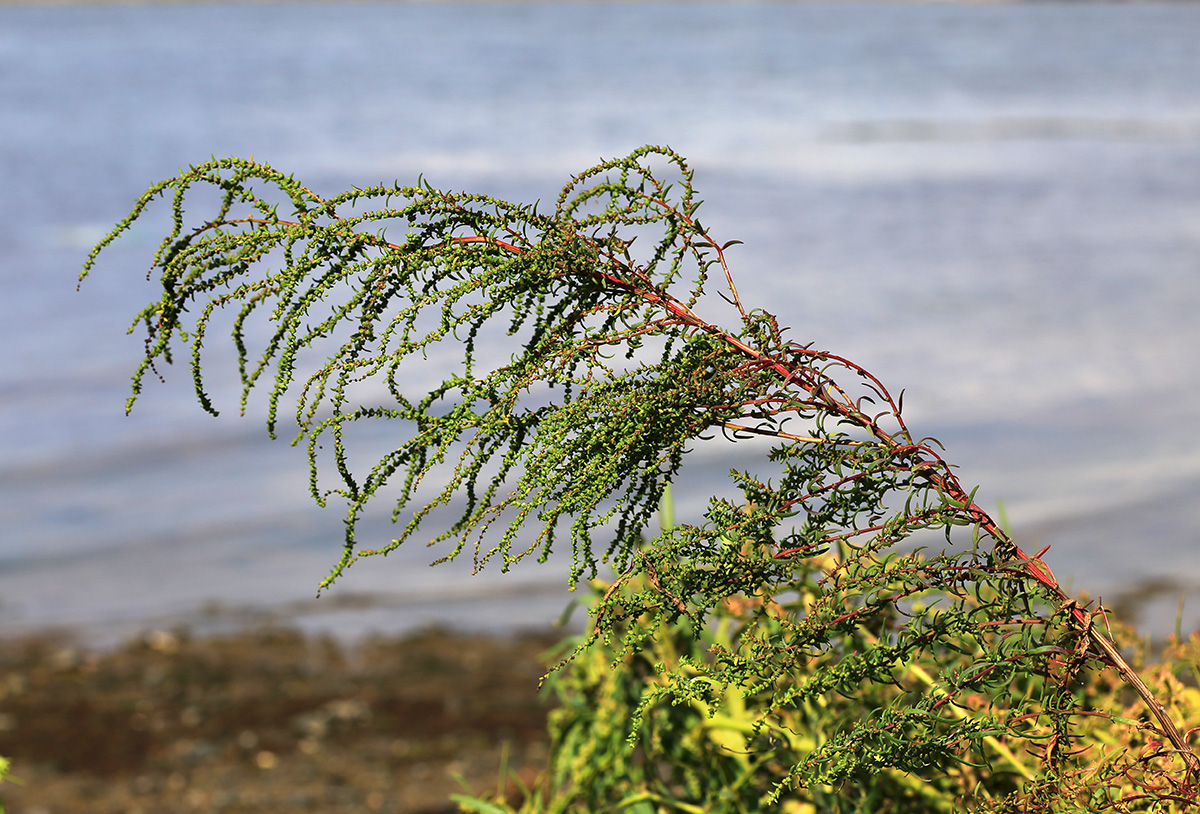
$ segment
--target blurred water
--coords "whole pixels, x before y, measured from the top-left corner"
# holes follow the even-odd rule
[[[308,4],[246,5],[0,7],[0,343],[0,629],[87,622],[95,636],[209,610],[213,619],[279,608],[314,625],[401,627],[434,621],[497,629],[547,620],[563,603],[562,564],[470,578],[466,565],[425,567],[434,555],[418,547],[360,566],[315,606],[304,601],[339,553],[342,511],[311,506],[301,451],[266,440],[260,414],[212,420],[196,407],[183,370],[148,391],[131,418],[121,410],[140,345],[123,328],[151,291],[143,276],[162,218],[134,231],[77,294],[74,279],[84,254],[149,183],[214,154],[255,155],[327,192],[391,179],[482,191],[516,200],[551,199],[570,174],[645,143],[668,143],[693,160],[709,228],[746,243],[731,254],[744,300],[776,311],[797,341],[811,341],[862,362],[905,395],[910,426],[940,438],[987,503],[1003,498],[1015,528],[1075,585],[1111,599],[1139,585],[1160,595],[1143,620],[1161,633],[1172,625],[1177,597],[1200,587],[1200,363],[1200,47],[1200,5],[587,4],[472,5]],[[728,463],[720,449],[701,449],[687,488],[676,493],[683,513],[696,512]],[[384,598],[366,611],[350,599],[362,593]]]

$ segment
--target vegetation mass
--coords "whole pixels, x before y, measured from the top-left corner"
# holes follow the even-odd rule
[[[152,261],[162,291],[135,318],[146,344],[129,405],[161,364],[185,353],[200,404],[215,415],[205,342],[219,325],[231,335],[243,411],[255,386],[263,386],[271,434],[285,427],[307,448],[313,497],[347,505],[345,549],[323,589],[355,562],[418,538],[448,560],[470,551],[478,567],[495,560],[501,568],[569,546],[572,587],[586,582],[593,595],[588,631],[549,679],[563,704],[552,719],[550,767],[518,804],[528,811],[1183,811],[1196,799],[1200,763],[1175,720],[1195,721],[1195,647],[1178,642],[1174,671],[1145,682],[1129,664],[1101,607],[1068,597],[1039,555],[1029,555],[974,498],[934,439],[914,434],[903,417],[903,398],[852,360],[790,337],[774,315],[742,302],[728,264],[728,249],[701,223],[692,170],[667,148],[645,147],[572,177],[550,209],[418,185],[374,186],[323,198],[293,178],[252,160],[216,159],[155,185],[89,256],[84,271],[159,198],[166,198],[173,222]],[[715,432],[765,448],[759,470],[730,472],[737,496],[715,495],[695,523],[654,522],[687,451]],[[400,532],[384,545],[360,546],[361,519],[383,503]],[[510,801],[463,796],[468,811],[504,811]],[[198,203],[208,214],[197,223],[185,216]]]

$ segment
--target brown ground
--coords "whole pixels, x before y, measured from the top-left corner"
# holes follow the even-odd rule
[[[194,639],[185,634],[153,633],[114,651],[86,652],[52,636],[0,642],[0,753],[13,759],[12,772],[23,784],[0,786],[0,796],[11,814],[176,814],[180,812],[364,812],[455,812],[448,795],[462,791],[457,774],[475,791],[495,790],[505,744],[510,747],[509,765],[529,783],[545,760],[545,705],[536,691],[544,653],[561,634],[530,635],[501,639],[430,632],[399,639],[374,639],[350,648],[282,629]]]

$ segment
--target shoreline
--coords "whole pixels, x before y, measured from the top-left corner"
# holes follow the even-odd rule
[[[50,634],[0,640],[0,753],[12,760],[11,774],[21,782],[0,785],[0,798],[14,811],[41,814],[87,810],[101,814],[197,811],[249,812],[300,811],[435,814],[457,810],[448,797],[467,786],[476,793],[494,790],[505,750],[512,770],[527,784],[534,782],[546,759],[546,699],[537,692],[548,651],[564,637],[561,630],[498,636],[429,630],[397,636],[374,636],[353,645],[287,628],[265,627],[236,633],[195,636],[185,631],[153,631],[112,650],[89,650]]]
[[[94,651],[109,651],[157,631],[187,631],[193,637],[236,634],[249,630],[269,628],[293,629],[310,636],[330,636],[346,647],[377,636],[398,638],[434,627],[462,635],[482,635],[498,637],[548,629],[563,619],[573,600],[586,596],[586,590],[573,595],[558,580],[524,580],[506,584],[471,582],[422,591],[333,591],[318,598],[300,595],[257,603],[216,597],[201,601],[190,601],[176,609],[152,609],[80,621],[75,615],[57,619],[34,613],[26,615],[21,607],[0,608],[0,642],[31,637],[49,637],[71,641],[77,646]],[[569,620],[578,627],[583,611],[576,607]]]

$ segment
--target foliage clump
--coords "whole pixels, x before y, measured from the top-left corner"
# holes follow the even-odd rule
[[[771,611],[760,597],[728,602],[715,610],[713,623],[698,636],[686,622],[659,623],[639,650],[597,642],[547,679],[558,705],[550,714],[551,763],[532,787],[514,778],[497,795],[457,798],[463,810],[478,812],[729,812],[928,814],[932,812],[1162,812],[1190,810],[1196,792],[1181,775],[1178,759],[1146,719],[1144,702],[1110,670],[1088,668],[1063,692],[1049,692],[1043,677],[1023,668],[1013,670],[1010,684],[959,695],[941,707],[943,716],[976,720],[975,743],[940,750],[925,741],[892,744],[893,752],[920,764],[905,771],[902,761],[854,764],[853,749],[842,749],[856,732],[887,741],[883,711],[922,696],[936,700],[947,661],[920,656],[892,670],[892,680],[861,684],[851,692],[825,691],[797,704],[779,705],[773,688],[753,692],[742,686],[712,684],[712,665],[745,638],[772,634],[776,617],[810,601],[831,561],[826,556],[795,575],[795,593]],[[1132,630],[1113,623],[1114,640],[1131,652],[1154,696],[1161,699],[1172,719],[1200,727],[1200,634],[1172,639],[1156,658]],[[840,645],[795,667],[787,680],[810,688],[816,675],[836,668],[845,649],[863,650],[879,643],[868,630],[846,631]],[[1071,745],[1051,763],[1047,755],[1064,731]],[[591,602],[596,603],[613,585],[609,579],[591,584]],[[953,669],[966,669],[977,654],[964,647]],[[594,622],[580,641],[595,633]],[[811,780],[795,781],[806,770]]]
[[[297,441],[307,444],[313,494],[322,504],[336,494],[348,504],[345,552],[324,587],[360,556],[388,552],[412,537],[445,547],[444,560],[471,549],[478,564],[497,557],[505,568],[533,551],[544,557],[565,537],[573,553],[572,584],[611,568],[614,576],[594,601],[590,633],[563,673],[591,706],[560,724],[561,763],[550,810],[593,809],[742,811],[775,802],[798,811],[903,811],[900,800],[972,801],[981,810],[1016,805],[1055,810],[1090,789],[1085,809],[1124,806],[1101,774],[1079,787],[1078,731],[1093,711],[1079,688],[1095,670],[1109,670],[1139,697],[1152,718],[1137,723],[1159,746],[1118,772],[1140,798],[1164,806],[1194,798],[1199,763],[1168,713],[1097,624],[1099,611],[1069,599],[1039,556],[1028,556],[974,500],[932,439],[914,436],[902,416],[902,400],[852,360],[788,339],[774,315],[742,304],[722,244],[700,223],[691,168],[669,148],[645,147],[571,178],[551,211],[428,186],[376,186],[324,198],[268,166],[240,159],[213,160],[153,186],[89,257],[85,269],[159,197],[169,197],[174,223],[152,260],[163,292],[137,315],[147,343],[130,404],[156,365],[186,348],[198,399],[212,413],[202,346],[225,311],[245,407],[251,390],[266,377],[268,424],[276,432],[281,405],[293,404]],[[702,521],[647,531],[690,446],[712,432],[772,443],[761,472],[733,471],[738,498],[714,496]],[[372,500],[390,500],[397,538],[369,550],[358,547],[359,520]],[[350,440],[356,429],[382,420],[394,441],[365,465]],[[216,189],[215,215],[189,226],[185,203]],[[585,668],[599,652],[613,670]],[[700,315],[720,306],[724,323]]]

